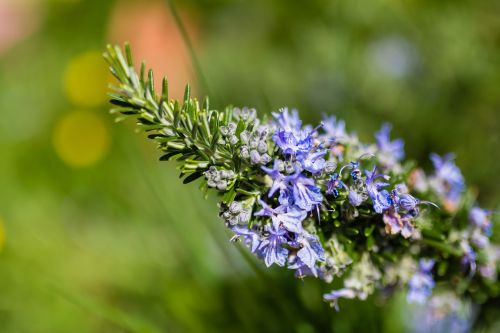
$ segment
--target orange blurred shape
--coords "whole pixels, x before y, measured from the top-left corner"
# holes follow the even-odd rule
[[[0,55],[7,51],[18,42],[27,37],[39,27],[41,12],[39,4],[39,1],[17,0],[0,0]]]
[[[167,76],[169,85],[169,92],[170,98],[182,99],[186,83],[194,85],[193,67],[185,44],[172,16],[164,2],[155,1],[147,2],[140,2],[119,1],[111,14],[109,30],[109,38],[111,43],[122,44],[126,41],[130,42],[137,67],[144,60],[147,68],[152,68],[156,74],[155,83],[159,88],[162,76]],[[196,44],[196,28],[191,17],[183,16],[183,21],[194,44]]]

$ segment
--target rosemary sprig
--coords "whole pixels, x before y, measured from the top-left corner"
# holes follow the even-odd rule
[[[220,136],[220,128],[228,125],[233,119],[232,108],[228,107],[221,111],[211,110],[208,98],[205,98],[203,104],[191,96],[190,86],[186,85],[184,96],[182,102],[168,98],[168,81],[164,77],[162,83],[161,94],[157,95],[154,85],[153,70],[147,70],[142,62],[139,75],[134,68],[130,47],[125,44],[125,56],[119,47],[108,46],[104,56],[110,66],[110,71],[118,81],[118,85],[112,85],[111,102],[115,107],[111,109],[112,113],[121,115],[115,120],[120,121],[126,118],[135,118],[139,129],[148,133],[148,138],[155,140],[163,154],[159,160],[175,160],[179,162],[179,168],[185,184],[191,182],[202,176],[209,166],[219,166],[237,173],[241,174],[242,169],[248,166],[246,161],[240,158],[237,152],[238,146],[229,143]],[[236,134],[253,127],[253,123],[241,119],[237,125]],[[254,188],[249,188],[250,193]]]

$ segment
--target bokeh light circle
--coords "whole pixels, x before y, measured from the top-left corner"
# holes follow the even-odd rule
[[[75,167],[85,167],[93,165],[102,159],[106,154],[109,148],[110,142],[110,138],[108,130],[100,115],[89,111],[73,111],[62,117],[57,124],[54,130],[53,140],[54,148],[60,159],[70,166]]]
[[[77,56],[70,61],[67,66],[64,75],[64,89],[69,100],[76,105],[84,107],[95,107],[104,104],[107,100],[107,87],[111,77],[108,73],[107,67],[101,53],[96,51],[88,51]]]

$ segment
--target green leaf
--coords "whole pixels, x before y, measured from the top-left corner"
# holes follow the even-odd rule
[[[188,176],[183,180],[183,184],[187,184],[192,182],[196,180],[205,174],[201,171],[198,172],[196,172]]]
[[[236,197],[236,192],[234,187],[233,187],[223,195],[222,202],[226,204],[228,204],[234,201],[235,195]]]
[[[370,226],[365,228],[364,230],[364,234],[366,237],[370,236],[375,228],[375,225],[374,224]]]

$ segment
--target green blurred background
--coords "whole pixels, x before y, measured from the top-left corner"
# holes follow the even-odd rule
[[[195,185],[181,186],[174,165],[158,162],[154,145],[133,131],[133,123],[115,125],[107,112],[106,85],[110,78],[100,54],[107,43],[131,42],[137,60],[144,59],[159,75],[168,75],[173,96],[179,97],[186,82],[192,83],[198,97],[210,92],[213,106],[221,108],[227,104],[254,106],[262,115],[285,105],[299,108],[308,122],[318,122],[322,113],[337,114],[365,140],[371,140],[372,134],[385,120],[395,124],[394,134],[405,138],[407,155],[429,168],[428,153],[454,151],[467,181],[476,187],[481,205],[500,210],[499,162],[500,152],[500,2],[493,0],[398,1],[394,0],[351,1],[227,0],[176,1],[176,5],[194,45],[205,79],[200,79],[165,1],[99,0],[0,0],[0,332],[341,332],[412,331],[410,313],[401,294],[389,301],[373,297],[368,302],[344,301],[338,314],[321,301],[321,293],[331,288],[315,280],[294,280],[290,271],[266,268],[228,240],[231,236],[217,216],[216,199],[203,200]],[[487,305],[491,313],[482,319],[492,332],[500,328],[493,323],[498,316],[498,300]]]

